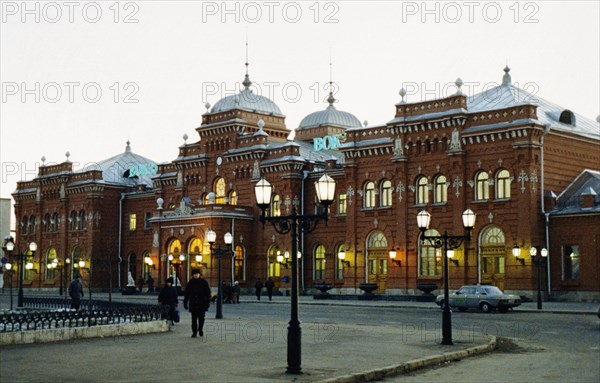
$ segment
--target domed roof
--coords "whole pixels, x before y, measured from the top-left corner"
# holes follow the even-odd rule
[[[335,101],[331,92],[328,99],[329,105],[325,110],[314,112],[306,116],[300,123],[298,129],[305,129],[322,126],[338,126],[348,128],[360,127],[361,125],[360,121],[353,114],[335,109],[333,104]]]
[[[237,109],[241,109],[266,114],[282,115],[280,108],[272,101],[266,97],[254,93],[250,88],[251,82],[247,73],[243,83],[244,89],[237,94],[224,97],[215,104],[211,110],[211,113],[217,113]]]

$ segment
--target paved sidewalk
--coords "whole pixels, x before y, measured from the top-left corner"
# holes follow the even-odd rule
[[[407,370],[464,358],[471,354],[489,351],[494,347],[495,338],[472,332],[461,333],[454,340],[455,346],[441,346],[438,331],[417,331],[388,326],[352,325],[333,323],[302,322],[302,375],[285,375],[287,355],[287,321],[252,320],[236,318],[214,319],[214,304],[207,314],[204,338],[190,338],[190,314],[182,310],[181,322],[165,333],[2,347],[0,351],[0,382],[193,382],[312,382],[317,381],[340,382],[355,382],[395,375]],[[434,303],[391,301],[353,301],[315,300],[311,297],[300,297],[300,305],[344,305],[368,307],[408,307],[432,310],[440,310]],[[580,303],[544,302],[544,312],[587,314],[595,313],[598,303]],[[154,303],[157,296],[143,294],[131,296],[113,294],[113,301],[136,301]],[[290,297],[274,297],[272,303],[267,300],[256,301],[255,297],[242,296],[242,301],[254,304],[290,304]],[[538,311],[535,303],[526,303],[515,310]],[[5,309],[8,302],[6,294],[1,294],[1,308]],[[106,299],[108,294],[94,294],[95,298]]]

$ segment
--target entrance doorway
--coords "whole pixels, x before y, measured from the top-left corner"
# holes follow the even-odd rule
[[[505,286],[505,256],[506,252],[505,237],[504,233],[499,227],[492,225],[483,230],[480,236],[480,258],[481,284],[487,284],[494,285],[504,291]]]
[[[384,234],[379,231],[375,231],[368,237],[367,244],[367,263],[368,283],[377,283],[378,289],[374,292],[384,294],[385,293],[388,270],[388,249],[387,240]]]

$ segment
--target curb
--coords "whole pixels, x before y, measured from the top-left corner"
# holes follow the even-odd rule
[[[34,330],[28,330],[0,333],[0,346],[40,343],[56,342],[80,339],[111,337],[164,332],[169,330],[167,321],[161,320],[159,321],[124,323],[108,325],[100,325],[88,327],[66,327],[50,329]]]
[[[496,336],[491,336],[489,342],[483,345],[472,347],[467,349],[413,360],[400,364],[348,375],[345,375],[320,381],[319,383],[353,383],[377,381],[425,368],[435,366],[454,361],[459,361],[465,358],[493,351],[496,347]]]

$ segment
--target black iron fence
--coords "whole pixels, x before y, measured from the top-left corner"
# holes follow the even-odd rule
[[[70,300],[59,298],[35,297],[26,297],[23,302],[26,310],[17,312],[0,313],[0,332],[9,332],[71,327],[87,327],[99,325],[156,321],[166,317],[165,308],[157,305],[147,305],[124,302],[112,302],[97,300],[82,300],[79,310],[70,310]]]

